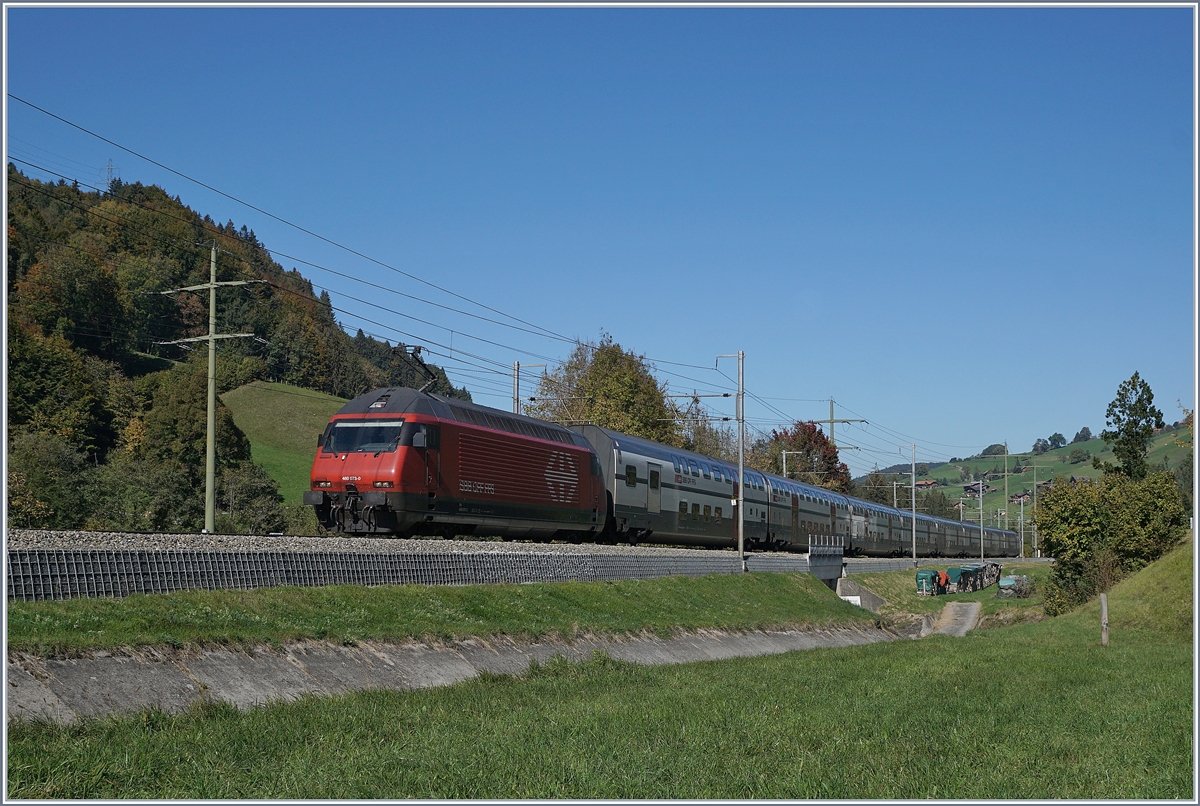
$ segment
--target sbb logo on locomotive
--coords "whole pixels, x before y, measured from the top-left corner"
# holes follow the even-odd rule
[[[574,500],[578,482],[577,468],[574,459],[568,454],[557,452],[552,453],[545,470],[544,477],[548,487],[551,500],[562,503],[570,502]]]

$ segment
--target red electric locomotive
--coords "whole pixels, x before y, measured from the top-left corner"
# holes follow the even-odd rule
[[[485,535],[540,539],[592,539],[605,529],[607,514],[605,485],[596,452],[582,436],[548,422],[406,388],[376,389],[349,402],[334,415],[320,438],[304,503],[313,506],[321,525],[332,531],[363,534]]]

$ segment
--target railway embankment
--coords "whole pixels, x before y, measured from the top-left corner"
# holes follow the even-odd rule
[[[897,610],[873,590],[885,591],[892,602],[914,597],[909,571],[896,571],[893,590],[841,578],[836,594],[806,574],[717,574],[582,582],[520,579],[537,585],[421,585],[273,587],[254,590],[181,590],[171,594],[11,603],[10,608],[7,704],[11,717],[69,724],[78,719],[148,709],[179,713],[203,702],[226,702],[239,707],[368,689],[403,690],[452,684],[483,674],[518,674],[558,656],[577,662],[598,653],[640,665],[678,664],[883,642],[938,633],[962,635],[976,623],[979,603],[951,616],[928,611],[915,622],[871,616],[882,609]],[[435,555],[566,558],[572,562],[605,557],[631,564],[710,563],[728,552],[646,547],[420,540],[121,534],[15,531],[9,534],[8,551],[178,552],[183,551],[319,554],[334,546],[353,552],[429,558]],[[789,558],[752,555],[766,564]],[[853,608],[837,596],[858,596]]]

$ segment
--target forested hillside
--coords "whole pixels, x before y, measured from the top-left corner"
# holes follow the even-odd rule
[[[211,244],[218,245],[218,281],[258,281],[218,290],[218,332],[258,336],[218,341],[217,383],[221,393],[255,380],[276,381],[348,398],[382,385],[423,386],[430,378],[388,343],[359,332],[351,338],[338,323],[329,298],[294,269],[284,270],[248,228],[213,222],[156,187],[114,181],[106,193],[84,192],[73,185],[42,183],[8,166],[7,272],[9,523],[18,526],[193,530],[202,526],[207,370],[207,344],[167,345],[163,342],[208,334],[208,290],[164,295],[160,292],[209,282]],[[218,531],[279,530],[287,525],[274,482],[250,460],[249,445],[223,405],[217,404]],[[466,390],[453,388],[440,368],[429,366],[436,378],[431,390],[469,400]]]

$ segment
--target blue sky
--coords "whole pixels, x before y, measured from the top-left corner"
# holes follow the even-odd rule
[[[839,426],[838,441],[862,447],[842,454],[855,473],[901,461],[916,441],[918,461],[939,461],[1006,440],[1015,453],[1056,431],[1100,430],[1117,386],[1137,369],[1150,384],[1169,423],[1194,401],[1193,22],[1191,9],[667,9],[7,8],[7,91],[220,190],[405,272],[562,336],[595,340],[602,331],[654,360],[674,393],[727,391],[737,364],[714,356],[745,350],[749,422],[764,431],[786,420],[826,418],[832,395],[840,418],[865,418],[870,426]],[[341,250],[182,179],[8,99],[7,154],[96,184],[110,158],[123,180],[160,185],[198,211],[254,229],[268,248],[412,295],[493,318],[498,316]],[[565,359],[570,345],[384,293],[281,257],[330,294],[344,324],[394,341],[429,344],[452,377],[486,405],[511,408],[511,364]]]

